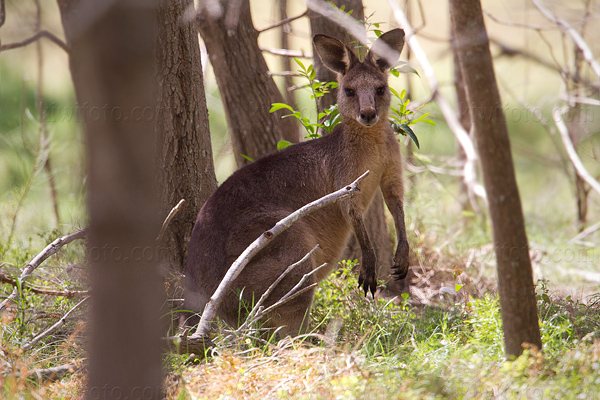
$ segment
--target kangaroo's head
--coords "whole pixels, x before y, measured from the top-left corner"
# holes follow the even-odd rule
[[[397,61],[404,44],[404,31],[400,29],[394,29],[378,37],[362,63],[351,49],[335,38],[320,34],[316,35],[313,40],[316,52],[325,66],[338,74],[338,109],[343,122],[349,123],[357,122],[365,127],[372,127],[381,121],[385,121],[390,105],[390,91],[387,83],[388,71]]]

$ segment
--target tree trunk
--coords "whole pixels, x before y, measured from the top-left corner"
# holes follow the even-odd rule
[[[154,169],[155,143],[153,116],[155,108],[155,60],[154,45],[156,18],[155,3],[132,0],[100,3],[94,0],[58,0],[67,42],[70,48],[70,66],[85,133],[88,161],[88,204],[89,218],[88,257],[91,267],[92,300],[89,351],[89,375],[87,383],[87,398],[96,399],[143,397],[149,399],[162,399],[161,342],[160,310],[162,289],[155,258],[154,240],[160,226]]]
[[[541,343],[532,270],[520,198],[516,181],[506,123],[496,82],[489,44],[479,0],[450,0],[450,11],[460,63],[470,107],[470,115],[474,130],[475,141],[480,158],[485,188],[488,195],[489,207],[497,264],[499,293],[506,351],[508,356],[517,356],[522,353],[524,343],[529,343],[541,348]]]
[[[254,28],[250,12],[249,0],[241,0],[234,2],[220,0],[223,11],[220,15],[212,15],[206,7],[202,8],[197,20],[199,29],[208,51],[224,106],[232,141],[235,158],[238,166],[243,166],[249,162],[242,155],[255,159],[276,150],[278,141],[285,140],[292,142],[299,142],[299,130],[292,118],[282,118],[284,111],[269,113],[272,103],[285,101],[269,72],[268,68],[257,42],[259,32]]]
[[[158,19],[157,44],[157,79],[158,85],[156,129],[158,140],[158,171],[161,202],[161,217],[165,218],[173,207],[182,199],[186,201],[183,207],[169,224],[161,246],[161,261],[176,270],[181,271],[186,259],[188,241],[196,218],[203,203],[217,187],[217,183],[214,170],[207,109],[205,97],[197,30],[193,23],[183,23],[182,16],[189,6],[193,4],[192,0],[160,0]]]
[[[458,54],[458,50],[456,44],[456,39],[452,30],[451,32],[451,40],[453,52],[454,74],[454,83],[456,92],[458,117],[463,128],[466,132],[470,132],[471,128],[471,123],[470,119],[468,101],[459,59]],[[470,201],[476,199],[469,199],[469,191],[462,176],[458,178],[458,184],[459,192],[457,197],[463,211],[474,211]],[[458,142],[456,144],[457,157],[463,167],[467,161],[466,154]]]
[[[393,254],[390,238],[386,223],[382,192],[378,190],[372,204],[364,218],[366,227],[377,256],[378,264],[382,266],[378,272],[379,279],[390,279],[392,271],[391,269]],[[310,24],[312,35],[325,34],[337,38],[353,50],[353,43],[356,39],[343,28],[327,19],[314,11],[309,11]],[[352,10],[351,16],[358,20],[364,20],[364,13],[362,0],[337,0],[332,2],[338,7],[344,5],[346,12]],[[317,80],[324,82],[337,81],[336,74],[323,65],[319,57],[315,56],[313,62]],[[354,235],[352,235],[342,257],[347,260],[360,259],[360,247]],[[319,112],[337,103],[337,89],[319,98],[318,104]],[[389,282],[387,286],[391,292],[406,291],[393,282]],[[317,55],[314,47],[313,54]]]

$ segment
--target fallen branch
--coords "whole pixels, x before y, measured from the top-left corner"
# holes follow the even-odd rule
[[[68,45],[59,38],[53,34],[49,32],[44,30],[40,30],[34,34],[30,37],[18,42],[11,43],[3,45],[0,45],[0,52],[17,48],[23,47],[43,37],[44,37],[56,44],[68,53],[71,53]]]
[[[576,151],[570,138],[568,129],[562,118],[564,114],[559,108],[554,108],[552,115],[556,126],[560,134],[564,147],[578,176],[586,182],[600,195],[600,184],[586,169]]]
[[[28,343],[23,346],[21,350],[27,351],[38,342],[38,341],[47,336],[59,327],[60,327],[66,323],[66,320],[72,312],[76,310],[78,307],[89,299],[89,296],[79,302],[54,324],[50,327],[35,337]]]
[[[36,381],[39,383],[44,382],[52,382],[57,381],[68,375],[78,373],[76,372],[85,371],[87,368],[84,363],[68,363],[60,366],[43,369],[36,369],[29,371],[26,379]]]
[[[61,297],[71,298],[90,294],[89,290],[80,291],[74,290],[54,290],[50,289],[38,288],[30,285],[26,288],[33,293],[38,294],[57,296],[63,296]],[[21,286],[18,281],[0,273],[0,282],[9,284],[17,288]]]
[[[167,345],[175,345],[178,350],[198,354],[202,354],[209,347],[214,345],[209,339],[210,327],[215,318],[218,307],[223,300],[225,294],[229,289],[232,283],[254,256],[280,234],[301,218],[317,210],[360,192],[358,185],[370,172],[367,171],[349,185],[332,193],[322,197],[302,207],[278,222],[273,227],[262,234],[251,244],[245,250],[233,263],[218,287],[206,305],[195,333],[189,337],[185,336],[177,338],[167,338]]]
[[[30,276],[33,271],[41,265],[41,263],[54,254],[57,253],[60,248],[74,240],[83,238],[87,233],[87,228],[84,228],[72,234],[64,236],[55,240],[25,266],[18,280],[21,282],[20,289],[22,289],[25,284],[25,280]],[[5,311],[10,301],[14,302],[18,297],[20,292],[19,287],[15,287],[12,292],[0,305],[0,315]]]
[[[261,307],[264,302],[283,278],[289,274],[294,268],[304,262],[315,252],[319,245],[317,244],[311,251],[306,254],[303,258],[287,267],[287,268],[270,286],[263,294],[248,315],[245,322],[236,330],[239,331],[243,331],[250,323],[253,319],[256,314],[261,311]]]

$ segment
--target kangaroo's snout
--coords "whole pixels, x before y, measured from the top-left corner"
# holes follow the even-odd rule
[[[368,107],[361,110],[359,114],[358,122],[367,127],[371,126],[377,123],[379,119],[376,109],[373,107]]]

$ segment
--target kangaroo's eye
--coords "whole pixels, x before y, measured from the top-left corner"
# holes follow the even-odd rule
[[[382,96],[385,94],[386,90],[387,89],[383,86],[378,88],[377,87],[376,93],[377,95]]]
[[[347,97],[354,97],[355,95],[355,91],[352,89],[345,89],[345,93]]]

